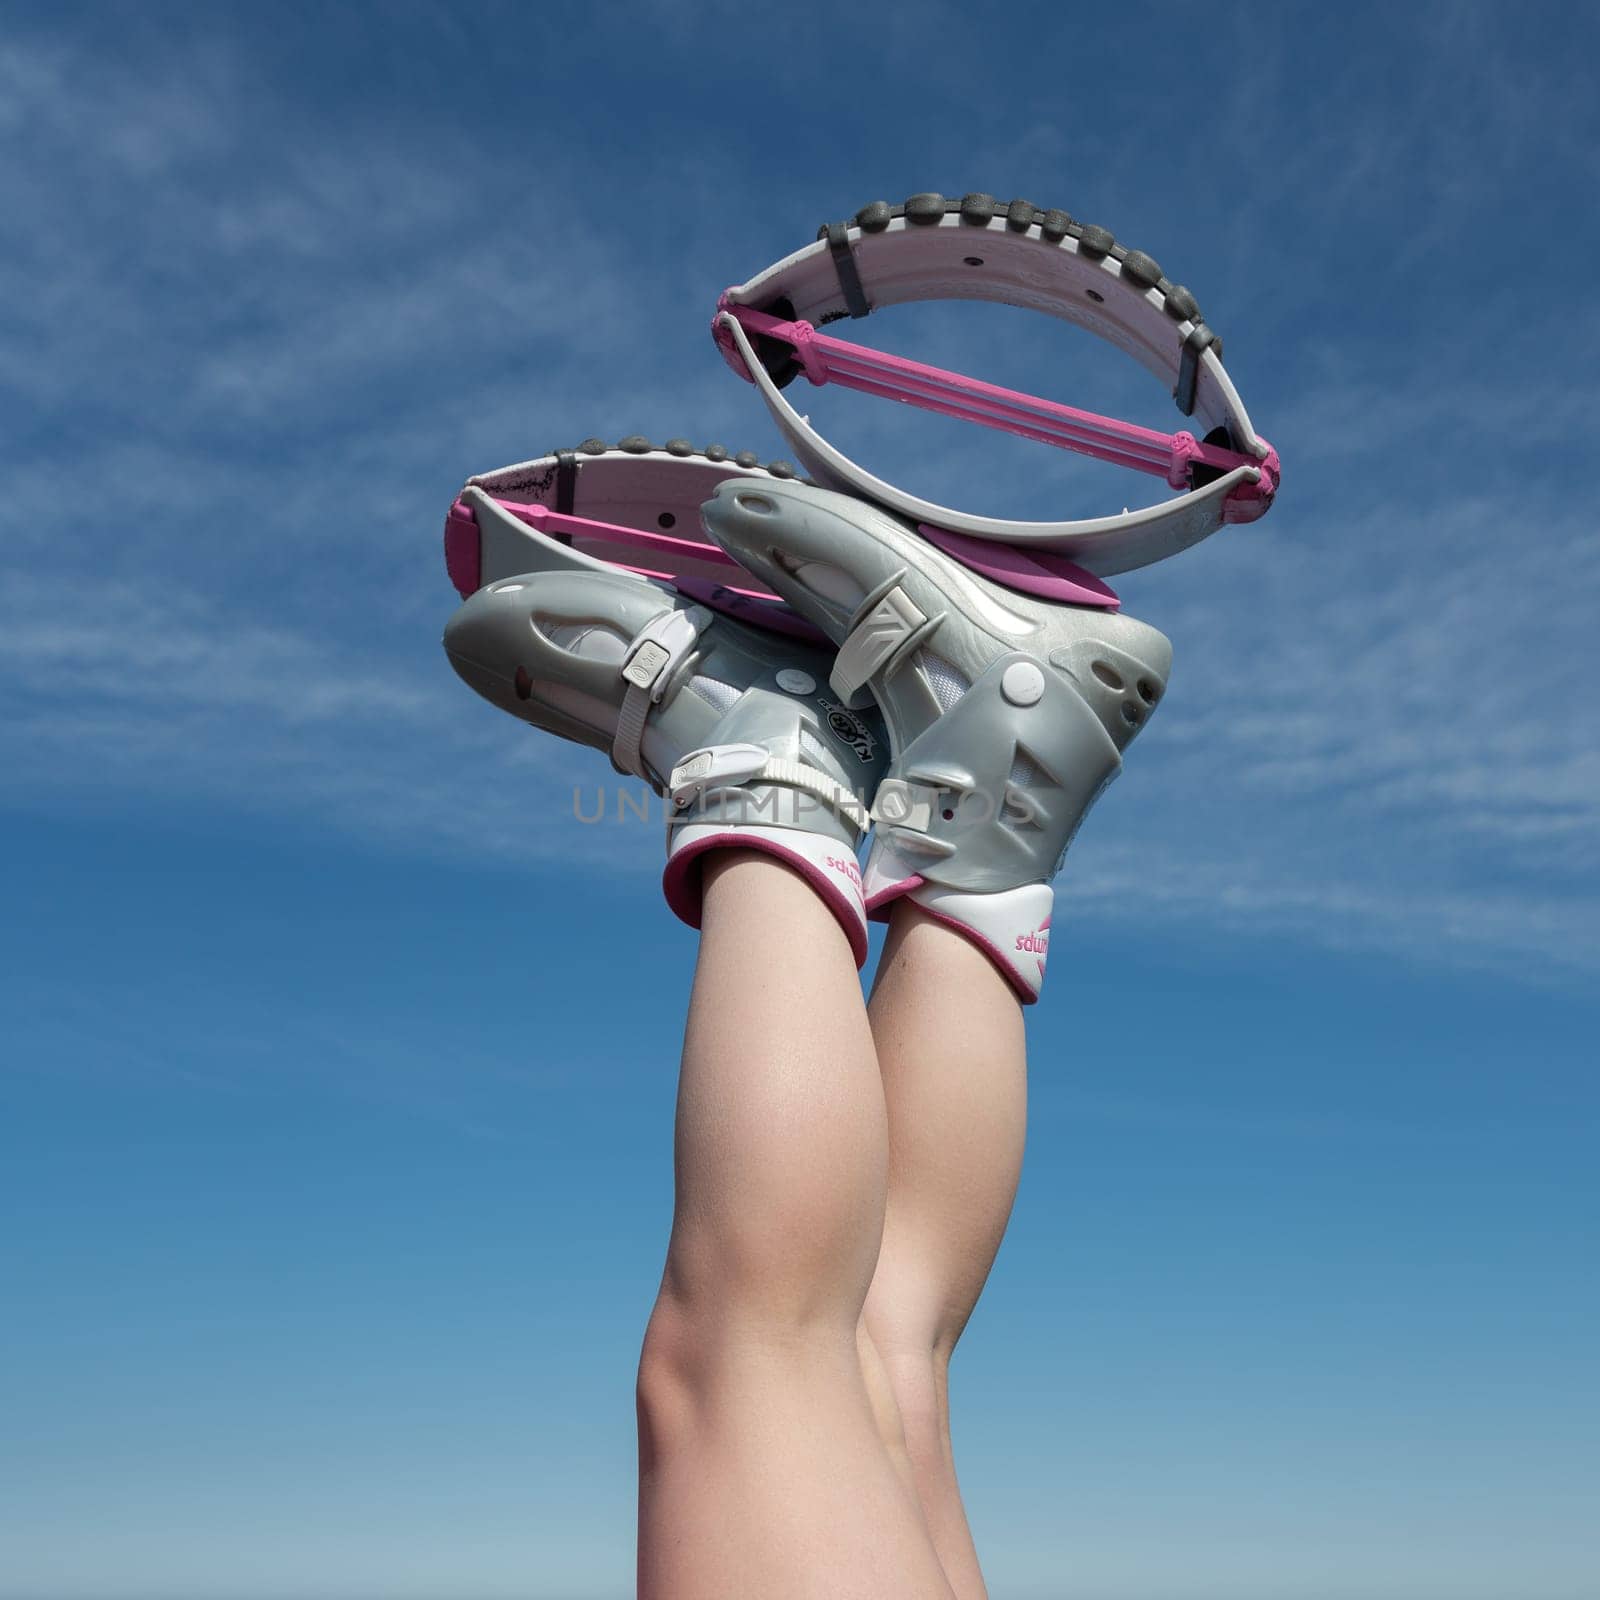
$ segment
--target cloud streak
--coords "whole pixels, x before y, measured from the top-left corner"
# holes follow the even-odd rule
[[[735,279],[755,264],[703,175],[683,178],[706,226],[677,232],[608,207],[550,218],[508,162],[440,128],[307,136],[264,148],[252,121],[265,91],[247,62],[213,39],[176,48],[146,75],[116,74],[46,38],[18,36],[0,50],[0,104],[41,153],[0,191],[0,301],[23,308],[0,343],[0,380],[26,424],[8,467],[5,531],[20,559],[0,585],[0,662],[10,806],[124,804],[140,797],[316,823],[406,850],[500,852],[508,859],[641,871],[660,847],[652,829],[583,829],[569,816],[572,783],[611,781],[602,759],[502,725],[452,678],[436,643],[451,602],[438,554],[438,521],[464,475],[594,432],[683,431],[780,452],[754,398],[721,369],[702,333],[715,270]],[[1383,331],[1416,286],[1377,280],[1384,321],[1334,342],[1280,320],[1288,301],[1265,253],[1283,247],[1249,224],[1258,262],[1190,245],[1243,283],[1259,280],[1261,324],[1241,338],[1258,422],[1285,454],[1287,486],[1272,519],[1121,584],[1129,606],[1173,634],[1178,659],[1171,696],[1074,850],[1063,893],[1110,916],[1284,932],[1317,944],[1396,952],[1533,976],[1593,970],[1600,926],[1600,739],[1582,695],[1595,671],[1600,539],[1576,489],[1586,378],[1600,333],[1591,315],[1548,362],[1515,330],[1497,348],[1491,382],[1460,330],[1465,308],[1442,304],[1398,344]],[[937,423],[821,396],[852,454],[961,505],[986,481],[1019,485],[1007,510],[1037,517],[1123,492],[1068,459],[992,438],[946,450]],[[1293,150],[1289,176],[1342,223],[1358,218],[1395,149],[1500,141],[1496,181],[1511,182],[1537,146],[1515,73],[1478,128],[1431,115],[1459,86],[1441,66],[1411,104],[1352,147],[1318,134]],[[990,377],[1037,385],[1038,345],[995,335],[995,321],[935,315],[883,321],[883,344],[929,336]],[[1089,363],[1038,386],[1080,398],[1087,379],[1146,418],[1145,379]],[[1453,246],[1478,214],[1444,194],[1421,218],[1417,237]],[[1053,149],[1060,130],[1043,117],[1011,132],[1010,160]],[[68,88],[100,105],[93,119],[70,114]],[[1295,292],[1312,302],[1345,286],[1305,280]],[[1261,328],[1284,331],[1272,363],[1260,358]],[[1514,285],[1481,302],[1507,317]]]

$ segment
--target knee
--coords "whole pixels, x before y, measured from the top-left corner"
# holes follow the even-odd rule
[[[648,1451],[679,1439],[712,1409],[719,1380],[740,1374],[750,1358],[804,1336],[790,1331],[783,1318],[771,1319],[752,1311],[738,1297],[722,1297],[704,1287],[690,1290],[670,1286],[662,1287],[648,1322],[641,1349],[636,1382],[636,1397],[642,1451]]]
[[[683,1309],[663,1293],[655,1305],[644,1333],[636,1379],[636,1396],[641,1472],[647,1473],[662,1453],[683,1437],[695,1414],[697,1396],[704,1392],[704,1349]]]
[[[847,1322],[830,1311],[815,1315],[783,1296],[741,1293],[714,1279],[683,1284],[670,1266],[646,1328],[637,1371],[636,1394],[642,1462],[691,1436],[697,1428],[724,1420],[740,1398],[773,1385],[816,1382],[834,1385],[856,1357],[854,1316]]]
[[[853,1335],[871,1277],[874,1242],[851,1231],[767,1225],[759,1218],[718,1217],[714,1222],[676,1226],[662,1293],[664,1322],[702,1343],[713,1335],[769,1337],[785,1341]]]

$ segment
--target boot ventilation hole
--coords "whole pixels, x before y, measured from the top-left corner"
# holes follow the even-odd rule
[[[719,713],[726,713],[740,699],[740,692],[737,688],[705,675],[696,675],[689,680],[688,688],[713,706]]]
[[[1141,723],[1144,717],[1144,712],[1137,702],[1130,700],[1123,702],[1121,708],[1123,719],[1128,725],[1136,727]]]
[[[1038,764],[1018,747],[1007,780],[1008,785],[1021,789],[1036,786],[1042,781],[1044,774]]]
[[[970,687],[970,679],[953,663],[929,649],[921,649],[917,655],[917,663],[924,675],[942,711],[947,713]]]
[[[1147,705],[1154,705],[1159,697],[1159,689],[1148,679],[1140,678],[1136,684],[1137,692]]]
[[[1002,806],[999,816],[1001,823],[1017,835],[1038,825],[1036,815],[1030,807],[1019,805],[1009,799],[1011,791],[1023,792],[1048,786],[1052,779],[1045,769],[1019,745],[1015,747],[1013,761],[1006,780],[1008,803]]]
[[[1110,664],[1102,660],[1096,659],[1091,664],[1091,669],[1096,677],[1105,685],[1115,691],[1121,691],[1125,687],[1123,679]]]

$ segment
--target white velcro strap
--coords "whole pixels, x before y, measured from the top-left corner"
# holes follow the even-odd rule
[[[763,747],[752,744],[735,744],[703,748],[686,754],[670,775],[669,794],[675,806],[682,808],[711,788],[761,783],[785,786],[814,796],[851,823],[862,834],[869,824],[869,813],[852,792],[823,773],[800,762],[771,758]]]
[[[865,833],[869,823],[869,813],[853,793],[821,772],[803,763],[774,759],[767,763],[758,776],[758,781],[788,786],[816,797],[853,824],[859,833]]]
[[[712,613],[698,606],[680,610],[668,610],[651,620],[629,644],[620,672],[627,685],[612,746],[613,762],[617,769],[641,777],[645,775],[640,746],[645,724],[652,705],[659,702],[671,676],[711,620]]]
[[[840,647],[830,677],[830,686],[848,704],[912,633],[926,623],[927,617],[899,586],[895,585],[879,598],[859,621]]]
[[[738,785],[749,781],[762,770],[768,759],[765,747],[753,744],[731,744],[704,748],[687,753],[674,768],[669,780],[669,794],[674,803],[681,807],[713,785]]]

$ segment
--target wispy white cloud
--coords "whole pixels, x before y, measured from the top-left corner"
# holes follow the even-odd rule
[[[561,210],[508,159],[440,131],[260,146],[249,65],[214,40],[174,46],[152,73],[125,75],[43,39],[0,45],[0,107],[48,159],[9,174],[0,209],[0,377],[28,423],[0,516],[24,562],[0,595],[9,803],[119,804],[143,796],[313,820],[400,848],[644,869],[660,848],[652,828],[586,830],[570,818],[571,783],[610,781],[604,761],[500,722],[451,677],[436,639],[451,602],[437,555],[437,522],[464,474],[591,433],[687,431],[780,452],[752,394],[720,369],[702,328],[710,294],[755,265],[720,180],[695,149],[638,155],[701,226],[654,232],[620,209]],[[1600,744],[1581,687],[1595,671],[1600,544],[1569,467],[1586,396],[1571,360],[1546,371],[1515,332],[1484,358],[1444,315],[1417,327],[1406,363],[1383,338],[1327,340],[1306,324],[1257,375],[1257,422],[1284,450],[1288,484],[1271,519],[1122,585],[1127,601],[1177,640],[1172,694],[1074,851],[1063,894],[1111,917],[1188,916],[1207,926],[1285,930],[1307,940],[1535,971],[1592,967],[1600,929]],[[838,396],[805,396],[857,457],[956,505],[1008,494],[1015,515],[1149,496],[1069,459],[992,437],[947,450],[937,422]],[[1507,172],[1528,161],[1539,137],[1513,78],[1476,132],[1435,116],[1456,82],[1443,64],[1379,128],[1309,127],[1274,191],[1317,193],[1333,226],[1350,224],[1397,149],[1496,137]],[[934,313],[884,320],[882,343],[933,341],[935,359],[1150,419],[1162,398],[1144,375],[1086,359],[1039,383],[1032,326]],[[1053,164],[1066,136],[1044,115],[973,153],[1026,167]],[[1254,204],[1209,257],[1226,280],[1267,245]],[[1277,327],[1285,289],[1270,285],[1260,315]],[[1508,281],[1490,307],[1507,324],[1518,289]],[[1233,114],[1224,137],[1249,143],[1253,127]],[[1260,50],[1289,48],[1267,25]]]
[[[1147,847],[1130,841],[1123,835],[1082,853],[1059,882],[1057,922],[1066,949],[1091,924],[1178,920],[1196,929],[1254,939],[1289,936],[1313,948],[1401,957],[1410,965],[1510,972],[1533,984],[1589,979],[1600,970],[1593,894],[1556,896],[1515,883],[1495,888],[1473,875],[1451,882],[1430,881],[1426,870],[1397,882],[1391,856],[1361,861],[1355,852],[1293,852],[1291,838],[1238,840],[1233,854],[1194,846],[1192,833]]]
[[[1350,519],[1301,513],[1295,549],[1273,542],[1218,547],[1198,594],[1177,594],[1165,574],[1151,612],[1180,640],[1180,658],[1167,751],[1182,770],[1225,762],[1235,780],[1288,795],[1330,791],[1354,814],[1386,826],[1403,816],[1431,834],[1489,828],[1527,839],[1545,826],[1572,839],[1591,866],[1600,847],[1600,730],[1584,714],[1579,682],[1594,653],[1590,620],[1600,599],[1600,537],[1579,512],[1553,506],[1508,554],[1517,520],[1513,505],[1494,497],[1438,498],[1428,510],[1378,509]],[[1189,704],[1182,687],[1185,670],[1204,683],[1205,704]],[[1248,617],[1248,626],[1217,627],[1218,616]]]

